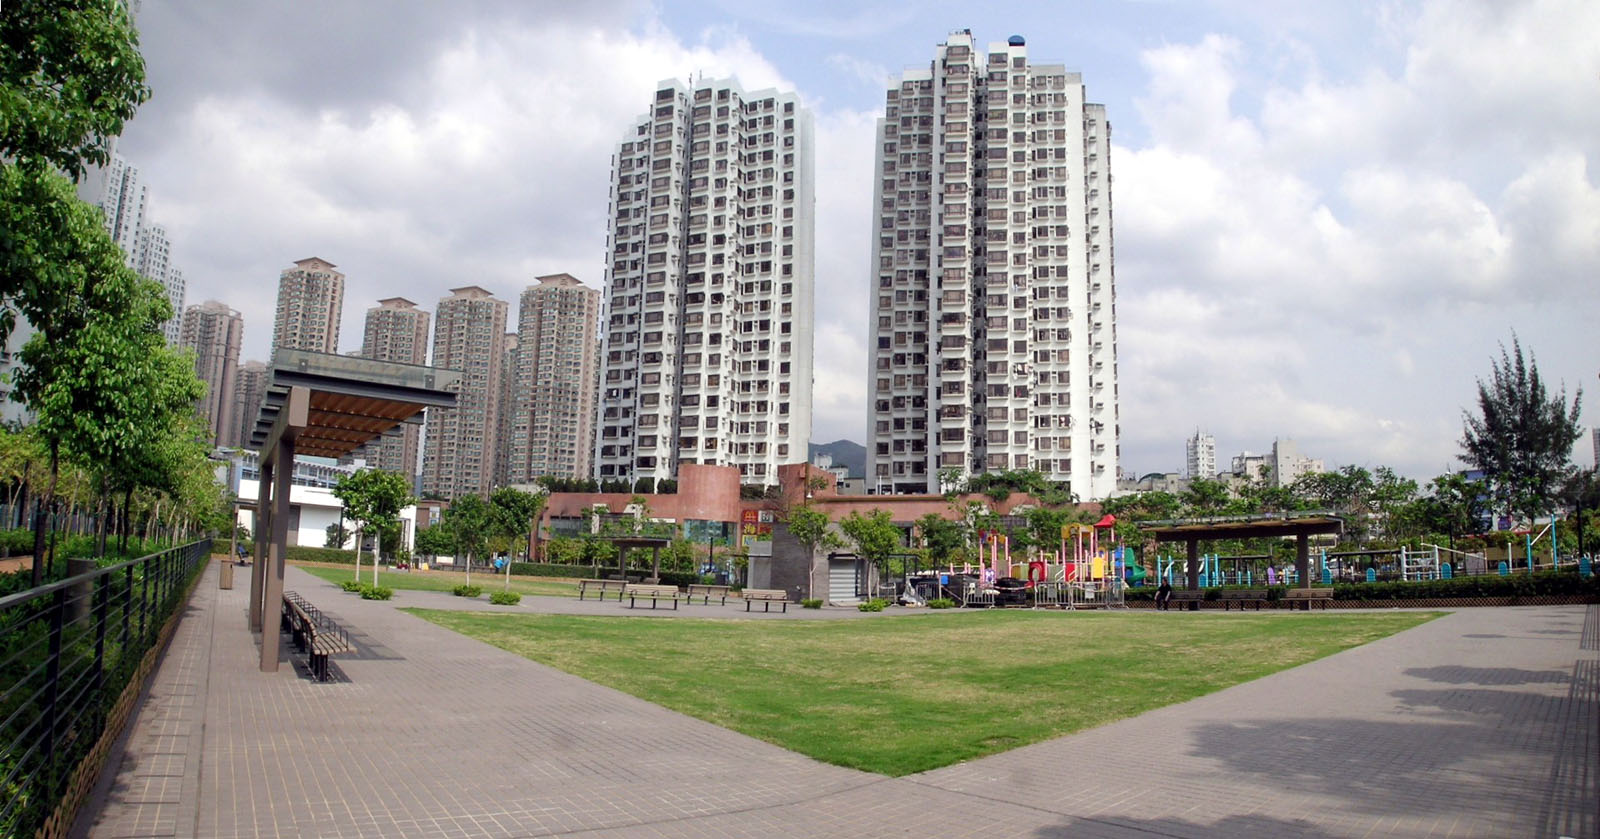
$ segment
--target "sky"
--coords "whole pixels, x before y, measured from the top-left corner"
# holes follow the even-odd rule
[[[1328,465],[1388,466],[1422,480],[1458,467],[1463,411],[1476,409],[1476,384],[1515,337],[1569,403],[1582,388],[1582,424],[1600,425],[1600,7],[1590,0],[1463,0],[1397,3],[1092,0],[1077,3],[733,2],[335,0],[263,4],[226,0],[143,0],[138,22],[153,97],[124,131],[118,151],[142,172],[151,194],[150,219],[167,227],[193,304],[216,298],[244,314],[246,359],[267,359],[278,274],[299,258],[322,256],[347,275],[341,351],[358,350],[365,311],[383,297],[404,296],[431,310],[452,286],[480,285],[511,302],[539,275],[567,272],[598,288],[603,281],[610,156],[664,78],[737,78],[745,88],[797,90],[817,124],[815,442],[866,438],[865,370],[874,135],[889,77],[928,61],[950,31],[970,28],[980,45],[1025,35],[1031,59],[1081,72],[1088,101],[1106,104],[1111,125],[1122,465],[1130,473],[1182,470],[1185,439],[1200,429],[1216,436],[1220,461],[1286,437]],[[1573,451],[1580,465],[1594,463],[1587,432]]]

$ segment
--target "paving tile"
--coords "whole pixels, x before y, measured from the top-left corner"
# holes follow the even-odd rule
[[[1585,646],[1600,608],[1464,609],[1408,632],[1234,688],[1090,731],[899,780],[828,766],[505,653],[399,612],[397,604],[459,609],[467,604],[447,594],[408,592],[400,603],[362,601],[291,567],[286,584],[349,627],[363,649],[334,659],[342,680],[317,684],[291,656],[277,673],[257,673],[258,646],[245,627],[246,586],[223,592],[203,580],[132,728],[115,778],[101,785],[75,836],[176,835],[211,837],[537,837],[858,837],[862,836],[1123,837],[1595,836],[1600,805],[1600,660]],[[615,603],[527,597],[519,610],[640,617]],[[753,619],[862,619],[859,612],[797,610]],[[732,605],[680,609],[679,616],[748,619]]]

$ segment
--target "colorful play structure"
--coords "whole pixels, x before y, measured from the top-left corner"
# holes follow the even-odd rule
[[[1032,605],[1075,609],[1125,607],[1124,589],[1130,584],[1143,584],[1147,571],[1137,563],[1125,561],[1130,555],[1117,541],[1114,516],[1107,515],[1094,524],[1070,524],[1063,527],[1057,550],[1037,549],[1020,563],[1012,558],[1008,535],[993,530],[980,533],[977,563],[953,564],[939,575],[942,591],[962,606]]]

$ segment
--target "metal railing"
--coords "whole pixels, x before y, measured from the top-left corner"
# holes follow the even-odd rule
[[[109,727],[120,728],[126,716],[115,712],[126,688],[139,673],[144,656],[159,642],[166,619],[178,609],[190,583],[209,558],[211,543],[208,539],[90,571],[57,582],[0,597],[0,836],[34,835],[68,797],[83,794],[81,766]]]

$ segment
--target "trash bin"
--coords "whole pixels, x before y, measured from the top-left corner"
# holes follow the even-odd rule
[[[233,589],[234,583],[234,563],[230,561],[223,561],[220,565],[219,588],[223,590],[229,590]]]

